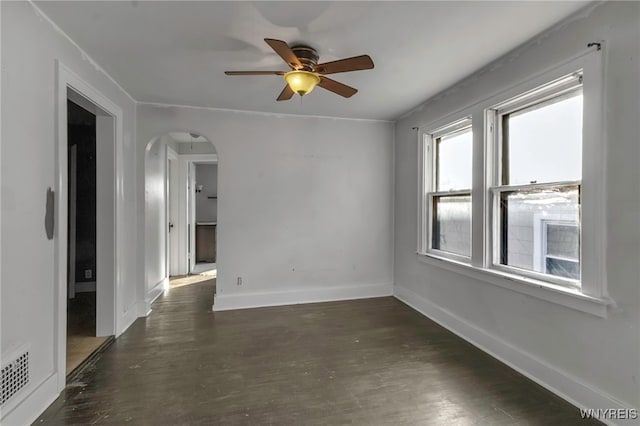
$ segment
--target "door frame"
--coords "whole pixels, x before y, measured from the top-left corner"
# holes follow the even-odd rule
[[[184,174],[182,178],[187,184],[187,189],[185,211],[186,222],[184,225],[185,233],[186,241],[189,242],[183,255],[187,263],[187,271],[189,274],[193,271],[195,264],[195,204],[195,164],[219,164],[219,159],[217,154],[190,154],[186,155],[180,155],[179,157],[183,165],[181,168]],[[218,197],[220,194],[219,189],[219,176],[218,178]],[[218,239],[216,239],[216,245],[218,245]],[[216,253],[218,253],[217,246]],[[218,170],[218,176],[220,175]]]
[[[55,249],[54,275],[56,283],[55,313],[56,323],[54,341],[54,366],[57,377],[57,390],[62,391],[66,385],[67,301],[68,223],[68,167],[67,101],[71,100],[96,114],[96,160],[96,225],[96,334],[102,336],[119,334],[117,313],[118,293],[122,277],[120,254],[125,252],[119,246],[124,241],[122,228],[117,225],[124,223],[123,188],[120,184],[123,180],[123,114],[122,109],[56,59],[56,159],[56,186]]]
[[[168,280],[171,275],[176,275],[179,269],[177,265],[179,260],[178,237],[178,229],[175,224],[179,216],[177,207],[178,207],[179,190],[177,192],[177,184],[179,177],[179,154],[167,144],[166,149],[165,190],[165,215],[166,227],[165,250],[166,260],[165,258],[166,271],[165,275]],[[174,221],[174,229],[171,231],[169,224]]]
[[[69,266],[67,270],[68,275],[67,278],[67,304],[69,299],[75,297],[76,289],[76,248],[77,218],[77,143],[68,147],[69,159],[70,162],[68,170],[71,172],[68,176],[68,183],[67,188],[70,188],[68,195],[68,206],[70,202],[71,208],[68,212],[68,254],[67,263]]]

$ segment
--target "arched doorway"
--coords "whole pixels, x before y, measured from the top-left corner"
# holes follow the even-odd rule
[[[154,138],[147,145],[145,151],[145,291],[149,304],[169,288],[170,276],[186,276],[196,273],[215,275],[217,271],[216,259],[217,247],[217,175],[218,157],[214,145],[197,132],[178,131],[165,134]],[[198,171],[202,169],[198,180]],[[203,258],[202,251],[207,251]]]

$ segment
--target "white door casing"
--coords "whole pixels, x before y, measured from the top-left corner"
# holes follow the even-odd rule
[[[179,199],[179,185],[178,154],[171,148],[167,146],[167,175],[166,184],[167,194],[166,198],[167,218],[167,258],[168,276],[181,275],[179,258],[180,256],[178,220],[179,221],[178,207]]]
[[[57,124],[56,146],[57,150],[56,161],[57,192],[55,212],[55,253],[54,274],[56,282],[55,331],[55,370],[58,390],[62,391],[66,384],[66,329],[68,242],[68,168],[67,101],[71,100],[96,115],[96,290],[97,294],[96,317],[96,331],[98,336],[117,335],[122,331],[118,325],[117,308],[117,290],[121,284],[120,262],[119,257],[128,251],[118,246],[124,242],[122,224],[125,219],[122,190],[115,182],[123,180],[123,113],[121,108],[79,77],[63,64],[57,60],[56,112]]]

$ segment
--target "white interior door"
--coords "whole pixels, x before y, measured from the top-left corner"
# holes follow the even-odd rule
[[[75,294],[76,278],[75,274],[76,270],[75,266],[76,260],[76,219],[77,213],[76,209],[77,199],[77,145],[72,145],[69,149],[69,174],[68,178],[69,184],[69,216],[68,239],[68,296],[69,300],[75,298]]]
[[[169,236],[168,241],[169,245],[168,254],[169,276],[181,275],[179,263],[180,258],[179,237],[178,227],[179,215],[178,207],[179,201],[179,183],[178,162],[177,157],[173,159],[171,154],[168,157],[168,198],[167,196]]]
[[[165,253],[166,259],[165,263],[166,271],[165,275],[167,278],[172,275],[176,275],[176,268],[173,266],[178,257],[174,254],[175,242],[175,217],[173,205],[173,200],[175,197],[174,181],[177,175],[175,168],[177,161],[177,153],[167,145],[166,152],[165,187],[165,218],[166,222],[165,227],[166,234],[165,243]]]
[[[189,273],[194,270],[196,261],[196,255],[195,251],[196,247],[195,240],[195,231],[196,219],[195,209],[196,205],[195,200],[195,163],[189,163],[188,180],[188,186],[187,190],[188,196],[188,218],[189,240]]]

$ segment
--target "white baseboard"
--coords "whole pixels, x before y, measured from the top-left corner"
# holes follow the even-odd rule
[[[137,302],[136,307],[138,317],[147,317],[151,312],[150,305],[149,301],[145,299],[145,300]]]
[[[137,307],[134,303],[128,310],[124,312],[123,316],[119,319],[118,324],[117,333],[115,337],[118,337],[129,328],[138,317],[137,312]]]
[[[138,302],[136,305],[137,317],[144,317],[148,316],[151,312],[151,306],[154,301],[163,294],[165,290],[169,287],[169,277],[165,277],[165,278],[159,281],[152,289],[148,291],[145,300]]]
[[[168,288],[169,284],[169,278],[167,277],[162,280],[152,289],[148,292],[147,297],[147,301],[150,312],[151,306],[164,292]]]
[[[345,286],[284,291],[278,292],[226,294],[216,294],[214,300],[213,311],[220,311],[251,308],[321,302],[368,298],[390,296],[394,293],[392,284],[372,284],[370,285],[345,285]]]
[[[27,393],[16,394],[14,397],[22,397],[21,402],[15,405],[16,406],[7,413],[4,409],[0,414],[0,423],[3,426],[22,426],[32,424],[48,407],[59,395],[57,388],[58,376],[54,372],[36,387]]]
[[[148,291],[147,295],[147,299],[149,302],[149,306],[161,295],[162,295],[165,290],[169,285],[169,278],[165,276],[165,278],[158,282],[152,289]]]
[[[560,369],[520,349],[480,328],[451,312],[436,305],[427,299],[411,290],[395,285],[394,290],[395,297],[445,328],[542,386],[576,406],[580,408],[609,409],[628,409],[637,408],[632,405],[624,403],[567,372]],[[599,419],[606,424],[613,425],[628,425],[637,424],[637,419],[628,421]]]
[[[94,281],[92,282],[76,282],[75,287],[75,292],[77,293],[90,292],[95,292],[96,290],[96,282]]]
[[[167,277],[157,283],[152,289],[148,291],[147,296],[145,301],[146,305],[146,312],[145,316],[149,315],[151,311],[151,306],[155,300],[163,294],[165,290],[169,285],[169,278]]]

